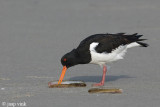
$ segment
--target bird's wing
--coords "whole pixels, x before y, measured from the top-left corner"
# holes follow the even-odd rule
[[[142,41],[146,39],[138,39],[143,35],[137,35],[137,33],[130,35],[126,35],[123,33],[118,33],[116,34],[106,34],[106,36],[104,36],[97,40],[98,44],[99,43],[97,47],[95,49],[98,53],[102,53],[105,52],[109,53],[111,52],[120,46],[121,46],[135,42],[136,42],[141,45],[139,41]]]
[[[106,33],[108,34],[98,34],[92,35],[83,40],[77,48],[78,51],[81,52],[87,52],[87,53],[89,52],[90,44],[92,44],[94,42],[98,43],[98,44],[95,49],[98,53],[108,52],[107,53],[113,52],[111,51],[119,47],[120,46],[132,43],[133,42],[135,42],[140,43],[138,42],[146,39],[138,39],[143,35],[139,35],[136,33],[131,35],[127,35],[124,33],[110,34]]]
[[[105,52],[110,53],[111,52],[120,46],[125,45],[130,43],[132,42],[127,39],[127,37],[126,39],[124,35],[120,34],[107,34],[109,35],[105,37],[100,39],[101,40],[97,41],[99,43],[95,49],[98,53],[102,53]]]

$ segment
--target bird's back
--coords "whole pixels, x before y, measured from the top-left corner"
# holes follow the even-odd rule
[[[83,40],[77,48],[77,52],[78,51],[80,55],[89,56],[91,57],[91,60],[96,59],[94,60],[100,59],[104,59],[112,61],[120,59],[122,59],[124,55],[126,52],[127,48],[134,47],[134,46],[138,46],[147,47],[148,45],[148,44],[140,42],[141,41],[146,40],[144,39],[138,39],[143,35],[139,35],[136,33],[131,35],[127,35],[123,33],[112,34],[108,34],[109,33],[105,34],[98,34],[92,35]],[[105,53],[107,54],[104,54]]]
[[[137,33],[130,35],[126,35],[123,33],[111,34],[108,33],[104,34],[98,34],[92,35],[88,37],[82,41],[81,42],[77,49],[80,50],[88,50],[90,46],[90,44],[93,44],[91,43],[96,42],[100,44],[96,47],[96,51],[100,53],[104,52],[108,52],[108,53],[120,46],[120,45],[124,45],[129,44],[135,42],[136,42],[142,46],[145,47],[149,46],[148,45],[148,44],[140,42],[140,41],[147,40],[145,39],[138,39],[143,35],[138,35]]]

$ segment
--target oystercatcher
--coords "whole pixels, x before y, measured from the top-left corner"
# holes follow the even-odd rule
[[[105,34],[95,34],[88,37],[82,41],[81,42],[77,48],[66,54],[61,58],[61,62],[63,66],[62,74],[61,75],[59,79],[58,84],[61,84],[62,81],[64,76],[67,69],[68,68],[78,64],[86,64],[90,63],[93,64],[97,64],[103,67],[103,74],[102,79],[100,83],[94,84],[94,86],[103,86],[105,81],[105,76],[107,71],[107,67],[106,64],[111,62],[116,61],[120,59],[123,59],[124,56],[127,51],[128,48],[139,46],[143,47],[147,47],[149,45],[140,41],[147,40],[145,39],[139,39],[139,38],[144,35],[138,35],[137,33],[130,35],[123,33],[111,34],[107,33]]]

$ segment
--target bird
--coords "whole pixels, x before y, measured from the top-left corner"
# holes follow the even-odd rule
[[[140,35],[137,33],[131,34],[121,33],[117,33],[113,34],[109,33],[105,33],[103,34],[95,34],[88,37],[81,41],[78,47],[65,54],[61,59],[61,63],[63,66],[62,72],[58,82],[58,84],[61,84],[63,80],[66,70],[71,67],[80,64],[96,64],[101,66],[102,68],[103,66],[103,73],[101,82],[92,85],[95,86],[103,86],[105,82],[106,72],[107,72],[107,68],[106,64],[107,64],[123,59],[127,51],[127,49],[138,46],[141,47],[148,47],[149,45],[147,43],[141,42],[148,39],[139,39],[144,35]]]

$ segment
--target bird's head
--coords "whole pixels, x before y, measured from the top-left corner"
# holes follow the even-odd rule
[[[61,59],[61,63],[63,67],[62,73],[60,78],[59,79],[58,85],[59,83],[60,85],[64,77],[65,73],[67,69],[68,68],[78,64],[78,58],[77,54],[76,49],[73,49],[72,51],[64,55]]]
[[[67,67],[68,68],[78,64],[78,59],[79,59],[76,52],[76,49],[73,49],[72,51],[64,55],[61,59],[61,63],[62,65]]]

